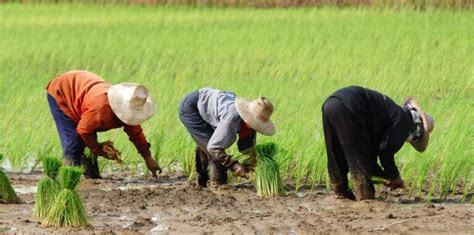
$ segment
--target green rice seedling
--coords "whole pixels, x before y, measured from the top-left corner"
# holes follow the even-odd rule
[[[177,117],[177,107],[185,95],[206,85],[232,91],[249,99],[266,94],[278,110],[272,118],[279,128],[271,140],[288,150],[285,160],[278,152],[274,159],[280,163],[280,174],[298,187],[324,179],[329,187],[320,108],[325,99],[335,90],[348,85],[357,84],[380,91],[399,102],[407,95],[416,95],[423,107],[436,118],[436,126],[426,151],[420,155],[407,144],[396,154],[396,161],[403,179],[413,192],[421,197],[429,188],[438,197],[444,185],[458,185],[469,195],[474,177],[465,178],[467,171],[473,171],[473,159],[456,168],[461,172],[454,174],[449,173],[455,159],[472,159],[472,128],[460,125],[474,121],[472,92],[474,87],[472,68],[474,57],[469,52],[474,51],[471,29],[474,16],[470,10],[439,10],[413,11],[404,9],[352,8],[309,8],[271,9],[114,6],[112,11],[106,5],[80,4],[72,7],[67,4],[1,4],[0,41],[0,64],[9,69],[0,69],[0,110],[5,110],[0,121],[0,150],[13,168],[20,169],[29,166],[44,146],[45,139],[52,142],[52,153],[59,153],[61,149],[48,108],[43,93],[31,91],[45,86],[53,76],[73,67],[87,68],[115,84],[131,79],[147,86],[160,105],[158,115],[143,124],[144,132],[152,143],[152,148],[158,147],[151,138],[155,130],[163,130],[167,136],[160,146],[159,163],[164,168],[175,165],[194,143]],[[111,139],[121,147],[124,164],[116,167],[135,173],[147,172],[144,162],[121,129],[117,129],[100,134],[100,139]],[[97,43],[98,38],[107,40],[106,46]],[[114,40],[109,35],[120,35],[122,40]],[[82,27],[59,27],[78,23]],[[31,135],[31,127],[35,125],[35,135]],[[272,85],[268,87],[268,78],[272,78]],[[271,138],[259,136],[259,141]],[[24,109],[32,106],[43,108]],[[71,53],[63,53],[66,47]],[[104,15],[108,21],[103,25]],[[110,165],[110,161],[99,159]]]
[[[261,144],[256,146],[257,152],[257,160],[255,182],[255,186],[257,191],[257,195],[261,197],[270,197],[281,196],[285,194],[285,191],[282,182],[280,174],[279,167],[278,163],[273,158],[277,152],[277,148],[276,144],[272,143],[267,143],[265,144]]]
[[[372,183],[375,184],[384,184],[388,182],[389,181],[381,177],[373,176],[371,178]]]
[[[53,146],[54,146],[50,140],[46,140],[42,145],[36,152],[36,157],[35,162],[32,167],[31,166],[30,173],[31,173],[36,170],[36,168],[40,162],[43,162],[44,164],[43,159],[45,158],[52,155]]]
[[[57,174],[58,176],[59,169],[62,165],[60,160],[56,158],[51,157],[47,157],[42,160],[43,164],[44,174],[43,178],[39,181],[37,189],[34,214],[37,218],[44,219],[47,215],[50,210],[53,203],[55,199],[61,190],[61,186],[56,179]]]
[[[0,168],[0,202],[5,203],[19,203],[20,201],[15,192],[8,178],[4,172]]]
[[[55,200],[44,222],[46,226],[64,227],[62,226],[74,227],[87,226],[88,222],[85,210],[78,194],[75,189],[79,182],[82,174],[82,168],[74,167],[66,166],[68,167],[60,167],[59,174],[60,183],[63,188]]]

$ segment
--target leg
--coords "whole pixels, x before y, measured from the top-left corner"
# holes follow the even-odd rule
[[[209,161],[210,169],[211,176],[210,177],[211,181],[218,185],[227,184],[227,170],[221,163],[221,162],[215,159]]]
[[[347,175],[349,170],[347,164],[343,151],[338,138],[335,131],[330,122],[332,109],[334,104],[330,98],[323,106],[323,126],[326,146],[326,150],[328,159],[328,172],[330,179],[332,187],[334,191],[338,197],[347,198],[355,201],[355,197],[348,187],[348,182]]]
[[[181,121],[197,145],[196,154],[196,170],[198,174],[198,185],[205,187],[209,177],[207,170],[209,163],[209,155],[206,150],[208,142],[212,135],[214,131],[212,127],[206,122],[201,117],[197,108],[197,101],[199,96],[198,92],[193,92],[184,99],[180,105],[179,112],[179,116]]]
[[[55,122],[60,139],[63,152],[63,160],[64,164],[69,165],[80,166],[80,158],[82,155],[85,147],[84,143],[76,131],[77,124],[73,121],[66,115],[60,109],[52,96],[48,94],[47,96],[52,116]]]
[[[77,134],[76,130],[77,124],[73,121],[66,115],[60,109],[52,96],[48,94],[48,101],[52,115],[56,125],[59,136],[60,136],[63,153],[63,163],[66,165],[78,166],[82,165],[85,171],[84,175],[88,178],[100,178],[100,174],[97,162],[97,158],[93,157],[90,159],[85,157],[84,154],[85,145],[81,137]]]
[[[209,178],[207,170],[208,166],[208,160],[207,153],[203,150],[197,146],[196,149],[196,153],[195,160],[196,170],[198,174],[198,184],[202,187],[206,187],[208,182]]]
[[[335,164],[339,167],[339,171],[343,176],[336,176],[335,179],[342,179],[343,184],[339,190],[347,190],[347,168],[349,169],[354,181],[354,188],[357,200],[372,199],[374,195],[373,185],[370,180],[370,169],[372,165],[371,161],[370,144],[369,135],[367,131],[367,124],[360,120],[357,116],[353,114],[336,98],[330,98],[325,103],[323,110],[326,114],[326,122],[329,122],[330,126],[334,132],[334,134],[337,138],[336,144],[329,145],[329,147],[335,146],[333,155],[340,156],[344,156],[345,161],[337,157],[331,162],[339,162]],[[340,162],[346,162],[344,164]]]
[[[354,190],[356,194],[356,198],[359,202],[361,200],[374,199],[375,197],[375,189],[371,180],[373,165],[377,164],[370,147],[371,145],[369,136],[367,132],[367,124],[364,123],[356,118],[352,118],[350,123],[351,127],[346,129],[352,133],[353,138],[345,140],[345,146],[343,147],[353,181]]]

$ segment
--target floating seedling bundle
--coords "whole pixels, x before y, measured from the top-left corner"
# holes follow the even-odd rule
[[[86,213],[80,198],[75,189],[79,182],[82,174],[81,168],[67,166],[69,167],[60,167],[59,174],[60,183],[63,188],[56,198],[44,222],[45,226],[55,226],[60,227],[65,226],[76,227],[89,225],[88,224]]]
[[[282,182],[280,174],[278,162],[275,161],[274,157],[277,152],[277,148],[276,144],[272,143],[267,143],[263,144],[256,145],[257,155],[257,162],[256,169],[255,184],[258,196],[263,197],[270,197],[281,196],[285,194],[285,191]]]
[[[53,203],[55,199],[61,190],[61,185],[56,179],[58,173],[61,166],[61,162],[58,158],[46,157],[43,161],[44,176],[43,177],[38,184],[36,198],[34,215],[39,218],[44,219],[47,215],[50,210]]]
[[[3,203],[16,203],[20,202],[20,201],[15,192],[8,178],[5,173],[4,173],[2,168],[0,168],[0,202]],[[3,159],[3,156],[4,155],[0,154],[0,163]]]

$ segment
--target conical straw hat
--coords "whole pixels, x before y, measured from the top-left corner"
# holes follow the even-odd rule
[[[433,130],[434,126],[434,120],[430,114],[424,112],[420,105],[419,105],[414,97],[407,97],[403,103],[402,106],[404,106],[408,104],[415,108],[422,120],[424,129],[423,134],[419,139],[410,141],[409,143],[414,147],[417,151],[422,152],[425,150],[429,142],[430,132]]]
[[[247,123],[255,130],[260,133],[264,135],[270,136],[275,134],[275,127],[270,119],[274,109],[273,104],[269,100],[264,97],[251,101],[249,101],[243,98],[238,97],[235,104],[237,111],[242,119]]]
[[[123,122],[128,125],[139,125],[150,118],[154,115],[156,109],[155,104],[147,89],[143,85],[135,83],[122,83],[111,86],[108,91],[108,100],[114,114]]]

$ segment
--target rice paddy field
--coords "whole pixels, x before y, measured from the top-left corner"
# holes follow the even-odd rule
[[[10,171],[30,172],[44,156],[61,156],[59,140],[47,103],[45,88],[49,80],[68,70],[79,69],[92,71],[113,83],[128,81],[142,83],[148,88],[157,102],[157,114],[142,126],[160,164],[168,175],[181,172],[192,180],[194,163],[194,144],[178,119],[178,104],[187,93],[208,86],[231,91],[250,99],[265,96],[273,102],[276,108],[273,118],[278,133],[271,138],[259,136],[258,141],[274,141],[284,150],[276,156],[285,180],[297,190],[303,187],[315,188],[327,181],[326,157],[320,109],[325,98],[335,90],[348,85],[358,85],[377,90],[400,102],[408,95],[416,96],[426,111],[433,115],[436,125],[427,150],[422,155],[406,144],[396,156],[397,164],[412,196],[420,196],[428,200],[433,197],[443,199],[454,194],[461,194],[463,199],[472,198],[474,174],[474,12],[469,9],[435,9],[420,11],[406,9],[366,8],[337,8],[331,7],[275,9],[192,7],[59,4],[0,4],[0,151],[5,157],[3,167]],[[124,172],[138,176],[146,172],[143,162],[123,131],[119,129],[99,134],[99,141],[112,140],[123,153],[124,164],[101,161],[102,173]]]

